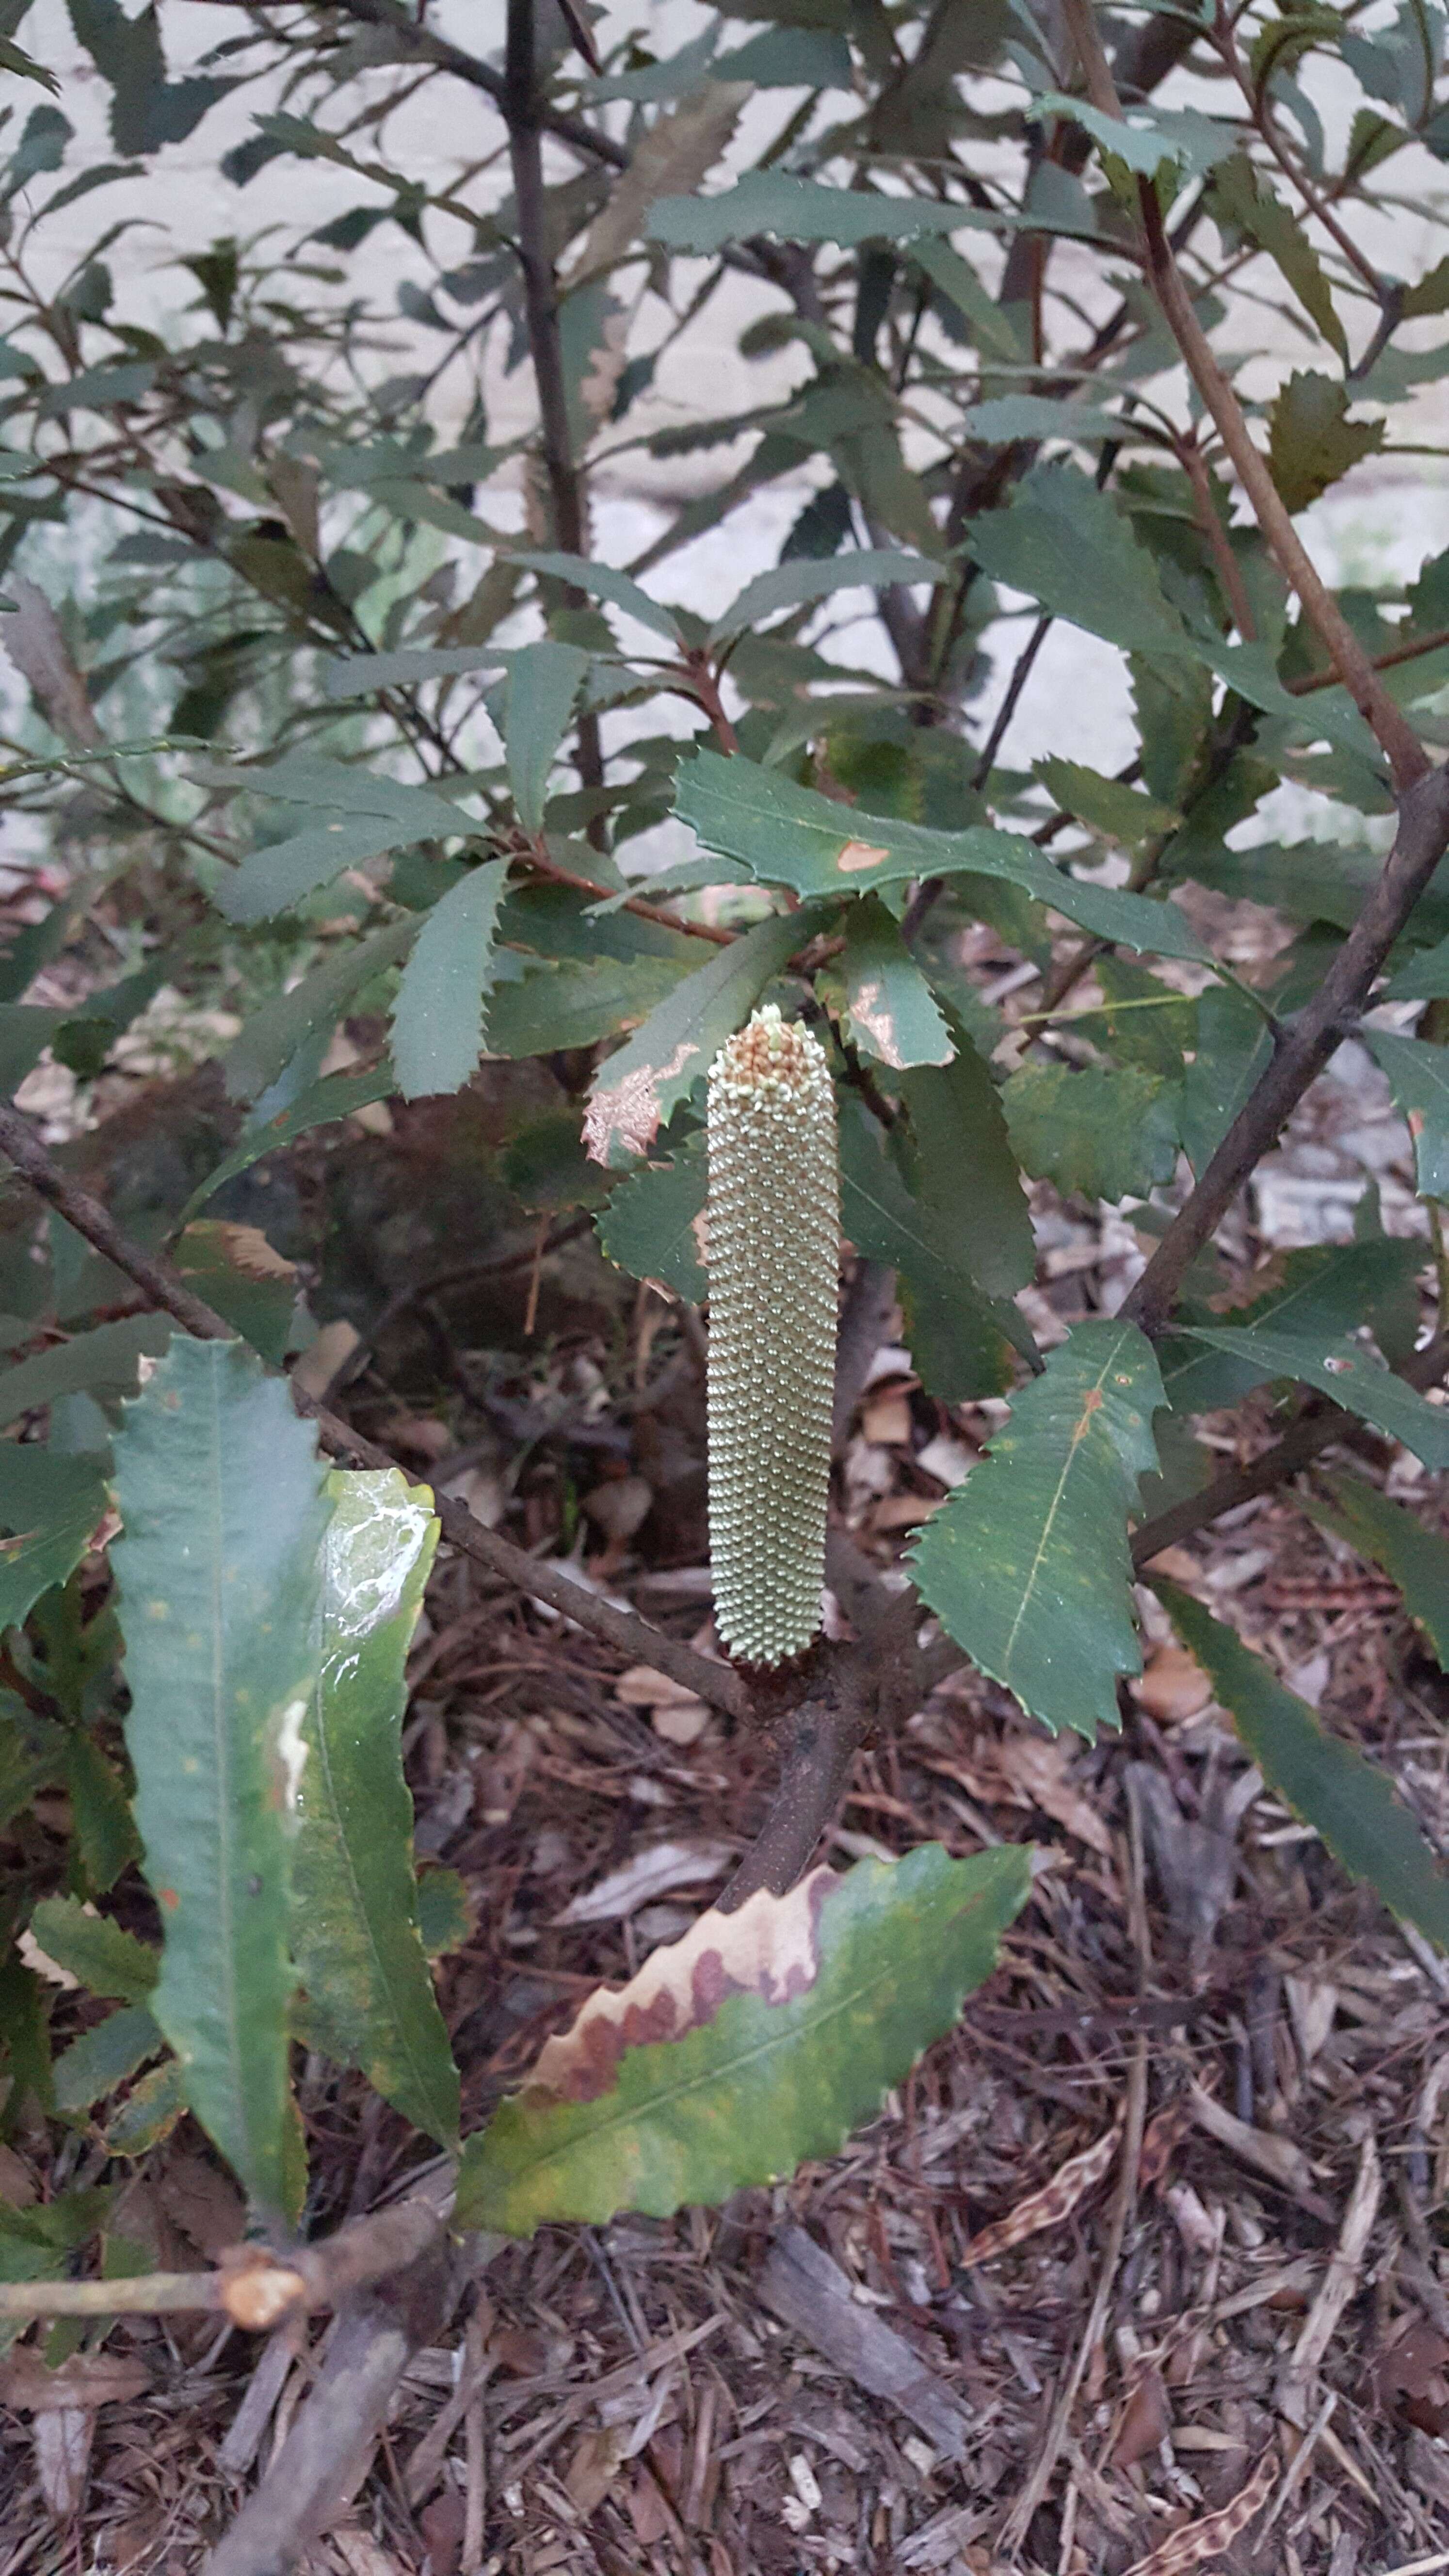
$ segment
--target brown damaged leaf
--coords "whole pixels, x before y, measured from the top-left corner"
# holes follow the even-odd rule
[[[152,2386],[152,2373],[143,2361],[103,2353],[74,2355],[56,2367],[47,2367],[41,2350],[29,2347],[13,2350],[0,2364],[0,2404],[20,2412],[39,2414],[63,2410],[88,2411],[111,2403],[129,2403]]]
[[[1390,2420],[1403,2421],[1434,2439],[1449,2435],[1449,2339],[1423,2318],[1409,2318],[1393,2341],[1376,2355],[1369,2369],[1370,2388],[1379,2411]]]
[[[678,1941],[656,1950],[629,1984],[617,1992],[602,1989],[589,1998],[569,2030],[547,2041],[526,2090],[576,2102],[597,2099],[610,2090],[625,2050],[683,2038],[688,2031],[712,2023],[727,1995],[752,1991],[771,2006],[788,2002],[812,1985],[818,1968],[818,1928],[821,1905],[841,1882],[828,1866],[815,1869],[784,1899],[760,1891],[730,1916],[711,1909]]]
[[[891,854],[885,849],[854,838],[844,843],[836,863],[838,870],[843,873],[860,873],[876,867],[883,863]]]
[[[28,683],[39,706],[54,728],[73,748],[95,749],[105,740],[89,700],[85,684],[66,644],[54,607],[34,582],[22,577],[9,582],[16,607],[4,620],[3,643],[14,665]]]
[[[1091,2190],[1103,2181],[1112,2165],[1122,2132],[1118,2121],[1091,2146],[1066,2162],[1046,2184],[1020,2202],[1006,2217],[978,2232],[963,2248],[959,2260],[965,2266],[974,2267],[1022,2243],[1043,2230],[1063,2223]]]
[[[657,1136],[661,1122],[660,1084],[675,1079],[700,1048],[683,1040],[665,1064],[638,1066],[615,1085],[596,1084],[584,1114],[583,1133],[588,1158],[609,1168],[616,1143],[627,1157],[644,1154]]]

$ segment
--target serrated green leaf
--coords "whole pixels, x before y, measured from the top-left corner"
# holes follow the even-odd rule
[[[1035,1347],[1019,1311],[1009,1299],[989,1296],[970,1271],[959,1226],[914,1195],[880,1145],[876,1126],[857,1098],[840,1103],[841,1230],[858,1252],[897,1271],[907,1339],[917,1369],[930,1392],[953,1404],[1003,1392],[1013,1376],[1013,1350],[1031,1358]]]
[[[593,1080],[584,1131],[593,1160],[617,1168],[642,1153],[704,1076],[723,1042],[745,1022],[766,986],[811,934],[809,922],[797,914],[772,917],[759,923],[674,988],[619,1051],[607,1059]]]
[[[413,1809],[401,1766],[401,1722],[406,1703],[405,1665],[438,1535],[430,1495],[393,1471],[335,1471],[326,1482],[333,1509],[324,1539],[318,1672],[309,1699],[292,1871],[292,1948],[318,2045],[341,2062],[360,2066],[376,2089],[412,2122],[446,2145],[458,2136],[458,2079],[417,1929],[417,1895],[412,1862]]]
[[[1050,1179],[1060,1191],[1111,1201],[1149,1195],[1153,1187],[1170,1179],[1176,1163],[1180,1101],[1176,1086],[1134,1065],[1121,1068],[1028,1064],[1009,1077],[1000,1094],[1014,1153],[1027,1173]]]
[[[1059,439],[1083,442],[1130,439],[1134,433],[1130,418],[1114,415],[1094,404],[1031,394],[995,397],[968,405],[958,419],[959,434],[993,444]]]
[[[85,1880],[96,1894],[106,1894],[126,1867],[141,1857],[141,1844],[118,1772],[89,1734],[74,1728],[68,1732],[65,1749],[64,1778],[70,1802],[75,1845]]]
[[[159,1970],[159,1953],[114,1922],[87,1909],[72,1897],[57,1896],[41,1900],[33,1910],[30,1928],[44,1953],[94,1995],[129,2003],[145,2002],[155,1987]]]
[[[1234,1309],[1235,1329],[1249,1330],[1265,1325],[1312,1333],[1329,1346],[1366,1321],[1381,1341],[1407,1297],[1417,1323],[1417,1293],[1413,1284],[1423,1256],[1415,1240],[1380,1238],[1344,1245],[1308,1247],[1277,1258],[1270,1283],[1244,1307]],[[1267,1367],[1206,1349],[1180,1331],[1167,1336],[1157,1347],[1167,1399],[1175,1412],[1207,1412],[1234,1404],[1273,1374]]]
[[[899,1086],[909,1112],[912,1142],[911,1175],[914,1195],[939,1224],[945,1240],[955,1239],[962,1265],[990,1296],[1008,1298],[1034,1278],[1036,1259],[1029,1204],[1010,1142],[999,1093],[986,1063],[958,1023],[952,1030],[956,1052],[950,1065],[908,1072]]]
[[[508,861],[497,858],[470,871],[426,914],[402,974],[391,1019],[391,1054],[398,1087],[405,1099],[455,1092],[471,1078],[481,1058],[499,912],[507,887]]]
[[[1057,757],[1038,759],[1033,771],[1059,806],[1100,834],[1133,849],[1180,826],[1183,815],[1136,788],[1101,774],[1082,764]]]
[[[177,1336],[117,1435],[115,1491],[125,1530],[113,1548],[132,1704],[125,1733],[137,1784],[135,1810],[166,1939],[154,2015],[183,2066],[188,2102],[262,2210],[285,2214],[293,2194],[287,2010],[296,1975],[287,1949],[291,1848],[306,1707],[316,1671],[319,1550],[328,1515],[312,1435],[293,1410],[286,1388],[237,1343],[199,1343]]]
[[[102,1325],[44,1351],[0,1374],[0,1422],[11,1423],[21,1414],[82,1390],[104,1400],[134,1393],[138,1380],[138,1364],[141,1356],[154,1357],[164,1351],[174,1329],[169,1317],[142,1314]]]
[[[1422,1631],[1440,1667],[1449,1670],[1449,1541],[1441,1532],[1426,1527],[1417,1515],[1356,1475],[1329,1478],[1332,1508],[1311,1495],[1299,1496],[1301,1506],[1316,1523],[1349,1544],[1362,1558],[1378,1566],[1400,1590],[1410,1616]]]
[[[1358,463],[1381,448],[1386,430],[1383,420],[1353,421],[1347,417],[1349,393],[1341,382],[1310,371],[1297,371],[1289,377],[1274,399],[1269,412],[1269,467],[1281,498],[1290,513],[1303,510]]]
[[[310,828],[257,849],[217,885],[215,901],[228,921],[251,925],[287,911],[347,868],[390,851],[476,832],[476,820],[431,791],[311,756],[294,755],[260,770],[199,767],[200,782],[242,789],[310,809],[317,818]]]
[[[249,1102],[268,1089],[307,1041],[328,1032],[373,977],[405,956],[421,926],[416,916],[409,916],[365,937],[344,942],[296,986],[267,1002],[249,1019],[222,1059],[228,1098]]]
[[[579,556],[555,551],[521,550],[509,559],[540,574],[565,582],[589,596],[608,602],[676,647],[682,642],[675,612],[652,598],[629,574]]]
[[[190,1223],[179,1237],[173,1258],[177,1271],[193,1291],[214,1308],[262,1357],[280,1368],[290,1347],[300,1285],[295,1265],[275,1252],[259,1228],[203,1218]]]
[[[191,1195],[178,1221],[189,1226],[199,1211],[220,1188],[259,1161],[317,1127],[342,1121],[367,1105],[389,1098],[397,1088],[391,1066],[387,1061],[379,1069],[359,1075],[332,1074],[310,1085],[285,1110],[249,1126],[232,1150]]]
[[[1273,1050],[1271,1033],[1263,1016],[1244,995],[1228,986],[1209,986],[1197,1000],[1196,1056],[1184,1075],[1180,1109],[1180,1130],[1183,1148],[1198,1179],[1271,1062]]]
[[[1449,1468],[1449,1411],[1438,1408],[1358,1346],[1342,1341],[1324,1347],[1328,1337],[1302,1330],[1274,1329],[1224,1330],[1195,1323],[1185,1328],[1190,1337],[1248,1362],[1265,1378],[1297,1379],[1319,1390],[1393,1439],[1399,1440],[1433,1469]]]
[[[893,585],[937,585],[947,577],[942,563],[914,553],[879,548],[854,550],[823,560],[802,557],[782,564],[754,578],[712,624],[709,640],[715,644],[755,628],[760,621],[781,609],[809,604],[848,587],[877,590]]]
[[[554,1212],[566,1207],[598,1208],[607,1194],[608,1182],[588,1160],[583,1147],[577,1110],[562,1105],[528,1121],[514,1132],[500,1156],[499,1172],[506,1186],[530,1212]]]
[[[688,968],[670,960],[646,955],[625,960],[606,955],[591,959],[527,959],[516,975],[517,960],[500,951],[496,957],[497,976],[488,1005],[488,1055],[511,1059],[591,1045],[614,1035],[622,1024],[646,1021],[686,977]]]
[[[1182,1081],[1185,1072],[1184,1053],[1195,1045],[1199,1006],[1135,963],[1108,954],[1098,958],[1093,970],[1105,1000],[1100,1020],[1087,1031],[1122,1063],[1137,1066],[1170,1081]]]
[[[38,1790],[52,1784],[63,1772],[68,1732],[54,1722],[38,1717],[16,1694],[0,1693],[0,1830],[27,1806]]]
[[[680,768],[675,809],[708,849],[745,863],[764,882],[787,885],[804,897],[853,895],[936,875],[973,875],[1008,882],[1094,934],[1135,949],[1210,962],[1210,955],[1180,910],[1139,895],[1082,883],[1056,869],[1028,839],[982,826],[949,833],[872,812],[848,809],[786,777],[781,771],[703,750]]]
[[[622,1180],[611,1193],[607,1206],[596,1219],[600,1243],[607,1258],[638,1279],[655,1279],[691,1303],[701,1303],[708,1295],[708,1280],[699,1258],[698,1224],[703,1215],[709,1183],[702,1138],[683,1148],[669,1163],[645,1168]]]
[[[950,1031],[925,978],[912,957],[891,913],[872,895],[854,903],[847,914],[844,949],[817,977],[817,991],[840,1022],[842,1034],[866,1055],[896,1070],[948,1064],[954,1050]]]
[[[530,833],[542,829],[549,778],[561,742],[571,722],[575,700],[589,667],[590,655],[580,647],[547,640],[518,649],[510,659],[503,726],[510,783],[521,822]]]
[[[1449,1948],[1449,1876],[1383,1772],[1351,1746],[1329,1733],[1315,1716],[1230,1629],[1179,1588],[1159,1577],[1152,1584],[1187,1647],[1205,1671],[1268,1786],[1312,1827],[1350,1875],[1369,1884],[1391,1910],[1441,1946]]]
[[[1213,174],[1212,211],[1274,260],[1290,289],[1343,362],[1348,360],[1347,342],[1318,256],[1292,209],[1266,185],[1245,154],[1236,153]]]
[[[85,1554],[106,1509],[102,1459],[92,1455],[58,1453],[36,1443],[0,1443],[0,1525],[14,1534],[0,1541],[0,1631],[22,1624],[45,1591],[68,1578]]]
[[[149,2010],[140,2004],[122,2008],[76,2038],[55,2059],[52,2071],[55,2111],[62,2117],[78,2115],[109,2094],[160,2052],[166,2043]]]
[[[568,2035],[550,2044],[531,2085],[464,2146],[454,2215],[459,2224],[526,2236],[551,2219],[602,2223],[623,2208],[663,2218],[685,2203],[718,2203],[737,2188],[785,2179],[805,2158],[832,2155],[931,2041],[951,2028],[967,1995],[993,1970],[1000,1935],[1030,1893],[1030,1853],[1011,1846],[960,1861],[927,1844],[894,1863],[864,1860],[840,1877],[818,1869],[784,1899],[759,1893],[734,1915],[706,1914],[681,1943],[655,1951],[638,1979],[620,1995],[596,1996]],[[675,2035],[640,2047],[633,2040],[661,2027]],[[708,1953],[710,1977],[694,1977],[694,1962]]]
[[[1007,1429],[932,1520],[914,1550],[914,1576],[923,1598],[974,1662],[1055,1731],[1069,1726],[1094,1741],[1098,1726],[1117,1726],[1116,1680],[1142,1669],[1132,1612],[1127,1515],[1136,1508],[1138,1479],[1158,1466],[1151,1419],[1164,1400],[1155,1355],[1136,1326],[1116,1320],[1080,1323],[1046,1361],[1044,1373],[1017,1392]]]
[[[1360,1035],[1388,1080],[1395,1105],[1408,1124],[1414,1145],[1418,1194],[1437,1200],[1449,1199],[1449,1055],[1438,1045],[1365,1026]]]

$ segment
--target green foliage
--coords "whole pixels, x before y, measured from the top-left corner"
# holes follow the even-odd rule
[[[1368,1883],[1389,1908],[1442,1947],[1449,1948],[1449,1875],[1383,1773],[1357,1750],[1327,1731],[1306,1704],[1285,1688],[1239,1637],[1173,1584],[1156,1577],[1153,1584],[1187,1646],[1205,1670],[1269,1787],[1315,1830],[1349,1874]]]
[[[602,2223],[625,2207],[663,2218],[686,2202],[719,2202],[740,2186],[786,2180],[804,2159],[834,2154],[852,2126],[872,2115],[928,2043],[951,2027],[965,1998],[993,1969],[999,1938],[1030,1892],[1030,1854],[1018,1846],[953,1862],[938,1845],[922,1846],[895,1865],[864,1859],[839,1878],[819,1869],[782,1900],[760,1893],[732,1917],[709,1913],[681,1943],[657,1952],[622,1996],[599,1996],[564,2041],[552,2043],[529,2086],[464,2146],[455,2212],[459,2223],[528,2236],[550,2219]],[[706,1946],[718,1952],[720,1974],[694,1984],[691,1966]],[[660,2027],[674,2035],[638,2045]]]
[[[1419,1040],[1400,1037],[1379,1029],[1365,1029],[1364,1039],[1389,1082],[1395,1105],[1409,1124],[1414,1143],[1417,1185],[1421,1195],[1441,1201],[1449,1196],[1449,1061],[1442,1047]]]
[[[151,2009],[182,2066],[188,2101],[263,2210],[280,2214],[293,2204],[286,2014],[295,1978],[288,1947],[290,1862],[305,1755],[304,1720],[317,1663],[318,1551],[327,1516],[311,1434],[295,1416],[284,1388],[237,1346],[176,1338],[117,1436],[115,1491],[125,1530],[114,1550],[132,1704],[126,1735],[136,1778],[136,1815],[166,1939]]]
[[[1035,1347],[1018,1309],[1006,1298],[989,1295],[973,1275],[969,1229],[960,1223],[960,1208],[945,1210],[913,1195],[861,1104],[851,1101],[843,1105],[840,1133],[842,1230],[859,1253],[896,1270],[913,1355],[927,1388],[951,1402],[1002,1392],[1011,1381],[1014,1350],[1032,1356]]]
[[[427,914],[402,974],[392,1014],[391,1053],[398,1087],[405,1099],[460,1089],[475,1071],[482,1049],[487,1000],[492,978],[493,945],[507,880],[506,862],[493,860],[460,879]]]
[[[1130,1324],[1101,1321],[1080,1324],[1014,1400],[1009,1426],[932,1520],[913,1552],[920,1593],[979,1668],[1011,1690],[1025,1709],[1057,1731],[1065,1725],[1094,1740],[1098,1727],[1117,1725],[1116,1680],[1142,1668],[1131,1612],[1126,1517],[1136,1504],[1138,1479],[1158,1465],[1150,1425],[1163,1396],[1156,1360],[1142,1335]]]
[[[1002,1100],[1013,1150],[1027,1173],[1050,1178],[1061,1191],[1114,1201],[1130,1195],[1145,1198],[1156,1185],[1171,1178],[1177,1157],[1178,1101],[1176,1090],[1159,1076],[1130,1065],[1121,1069],[1029,1064],[1011,1076],[1003,1088]]]
[[[1191,1337],[1250,1365],[1261,1378],[1301,1380],[1412,1450],[1427,1466],[1449,1468],[1449,1417],[1356,1344],[1342,1341],[1324,1350],[1325,1337],[1300,1325],[1226,1328],[1193,1323],[1187,1329]]]
[[[436,1543],[437,1527],[426,1489],[412,1489],[394,1472],[334,1472],[326,1488],[333,1507],[322,1548],[321,1648],[306,1717],[291,1879],[291,1950],[307,1999],[312,2041],[343,2062],[361,2065],[376,2088],[412,2122],[447,2145],[458,2136],[458,2079],[417,1929],[417,1892],[411,1867],[412,1811],[400,1761],[406,1657]]]
[[[654,1279],[690,1302],[702,1302],[709,1286],[701,1260],[701,1229],[708,1184],[702,1137],[683,1149],[670,1161],[636,1171],[617,1184],[597,1222],[600,1243],[608,1258],[639,1279]]]
[[[1270,414],[1269,465],[1280,494],[1290,511],[1301,511],[1365,457],[1383,445],[1384,422],[1348,419],[1348,392],[1342,383],[1309,371],[1292,374],[1275,399]]]
[[[1311,1496],[1303,1496],[1303,1507],[1319,1525],[1347,1542],[1361,1557],[1378,1566],[1402,1591],[1405,1606],[1441,1667],[1449,1667],[1449,1539],[1429,1528],[1412,1512],[1357,1476],[1339,1476],[1328,1479],[1331,1507]]]

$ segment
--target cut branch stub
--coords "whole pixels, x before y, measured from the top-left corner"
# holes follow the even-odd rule
[[[716,1614],[720,1637],[732,1654],[748,1663],[774,1667],[805,1651],[820,1626],[832,1416],[838,1263],[839,1186],[833,1093],[824,1051],[812,1034],[767,1005],[723,1046],[710,1071],[708,1108],[710,1331],[708,1390],[709,1506]]]

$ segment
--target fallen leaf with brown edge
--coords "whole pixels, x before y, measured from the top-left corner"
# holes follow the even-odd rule
[[[1369,2383],[1377,2407],[1388,2419],[1405,2422],[1435,2439],[1449,2434],[1449,2340],[1425,2319],[1415,2317],[1408,2320],[1394,2340],[1375,2355],[1368,2372]]]

